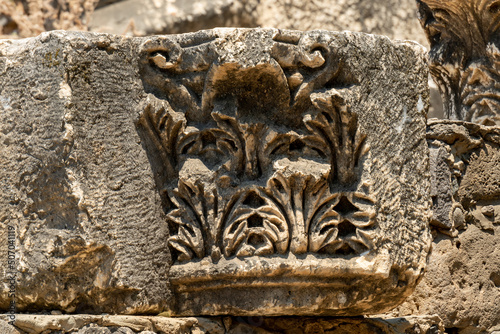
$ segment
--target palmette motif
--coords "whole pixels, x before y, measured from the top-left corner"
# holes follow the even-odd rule
[[[177,234],[169,238],[169,245],[179,252],[178,260],[182,262],[205,256],[205,251],[222,245],[224,255],[228,257],[232,255],[242,256],[282,254],[290,249],[293,253],[318,252],[347,254],[354,253],[358,254],[370,249],[373,232],[368,231],[374,224],[375,213],[372,207],[374,201],[369,195],[356,192],[331,193],[329,179],[333,179],[332,172],[337,171],[339,182],[353,182],[353,172],[362,151],[362,135],[355,136],[347,130],[342,133],[335,133],[335,127],[327,121],[340,121],[337,127],[348,126],[356,128],[348,114],[342,116],[334,113],[348,110],[331,105],[326,115],[320,114],[315,118],[306,117],[305,121],[312,133],[302,138],[292,138],[296,146],[311,144],[312,149],[321,149],[325,156],[330,156],[331,169],[319,179],[298,172],[290,176],[284,176],[278,169],[265,187],[253,187],[236,193],[223,207],[217,210],[217,188],[211,193],[206,193],[202,184],[190,184],[181,178],[169,197],[175,208],[168,215],[168,220],[178,226]],[[214,113],[214,118],[221,127],[197,132],[185,132],[185,121],[174,120],[175,113],[168,114],[163,106],[155,113],[166,113],[157,118],[161,124],[156,129],[165,129],[157,133],[170,160],[176,161],[180,155],[187,154],[210,157],[227,156],[229,161],[221,167],[238,175],[254,178],[259,174],[259,156],[268,156],[281,145],[290,145],[291,138],[285,134],[275,134],[273,139],[263,144],[258,142],[271,132],[264,124],[242,126],[234,119]],[[214,226],[222,229],[222,233],[213,230]],[[148,105],[147,112],[154,110]],[[258,152],[261,147],[264,152]]]

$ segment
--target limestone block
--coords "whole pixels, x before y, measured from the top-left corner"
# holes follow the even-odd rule
[[[325,315],[350,316],[383,312],[401,303],[413,290],[424,269],[430,242],[428,222],[431,215],[430,180],[425,118],[428,104],[427,69],[424,50],[418,45],[360,33],[303,32],[268,29],[218,29],[190,34],[136,38],[99,34],[60,32],[46,33],[37,38],[2,42],[0,49],[1,94],[0,148],[2,247],[6,247],[9,229],[15,229],[17,265],[16,297],[18,310],[58,309],[78,313],[157,313],[168,308],[173,315]],[[8,290],[1,290],[0,307],[9,308]]]
[[[195,334],[204,333],[223,334],[225,331],[221,319],[195,318],[172,318],[161,316],[135,316],[113,315],[90,315],[86,314],[66,315],[41,315],[19,314],[16,319],[16,327],[18,331],[13,331],[12,334],[22,334],[75,333],[82,334],[109,333],[132,334],[138,333],[142,334],[161,333],[191,333]],[[0,316],[0,328],[5,324],[2,320],[7,320],[5,316]],[[4,325],[8,328],[14,328],[9,325]]]
[[[441,234],[435,238],[426,273],[414,292],[395,312],[391,312],[391,316],[398,316],[439,313],[445,327],[458,333],[490,333],[500,322],[500,274],[500,253],[498,245],[500,244],[500,226],[496,225],[491,231],[483,231],[475,225],[471,225],[467,229],[462,231],[454,238]]]
[[[468,225],[474,225],[484,230],[493,230],[493,226],[500,223],[500,127],[485,126],[461,121],[431,120],[428,123],[428,131],[427,136],[430,149],[432,182],[431,192],[434,216],[430,223],[436,227],[451,231],[463,229]]]
[[[150,159],[158,166],[157,178],[172,236],[167,240],[175,256],[169,275],[177,303],[170,306],[175,315],[216,314],[260,315],[263,311],[267,314],[350,315],[376,312],[394,306],[410,292],[420,274],[429,241],[425,226],[429,214],[427,148],[423,139],[427,94],[423,50],[414,44],[392,44],[388,39],[350,33],[300,32],[272,30],[223,30],[179,37],[154,37],[144,43],[143,80],[148,97],[139,124],[149,148]],[[371,293],[379,288],[379,296]],[[412,247],[399,246],[400,242]]]
[[[166,279],[170,255],[165,242],[168,234],[149,163],[134,123],[138,111],[137,106],[144,93],[139,77],[134,41],[112,36],[60,31],[43,34],[36,38],[1,42],[0,51],[0,144],[0,217],[2,233],[2,254],[6,254],[8,225],[15,229],[17,266],[16,306],[18,311],[27,310],[61,309],[67,312],[93,313],[108,312],[130,313],[159,312],[170,299]],[[0,300],[1,309],[7,309],[11,299],[7,295],[8,289],[2,288]],[[3,282],[6,277],[7,258],[2,257],[1,275]]]

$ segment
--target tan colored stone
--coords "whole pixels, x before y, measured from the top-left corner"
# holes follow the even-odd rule
[[[141,145],[134,121],[138,111],[135,106],[143,91],[141,81],[135,74],[138,68],[132,42],[119,37],[68,32],[51,32],[32,39],[0,41],[1,92],[0,97],[0,164],[1,168],[0,193],[1,230],[14,227],[16,236],[17,280],[16,289],[17,311],[58,309],[68,312],[94,313],[107,312],[131,313],[160,312],[169,298],[165,277],[170,255],[165,243],[169,233],[162,223],[162,213],[146,154]],[[0,303],[2,309],[9,309],[8,289],[2,289]],[[7,257],[2,257],[1,278],[5,278]],[[2,238],[1,244],[4,248],[8,241]]]
[[[172,234],[168,241],[174,255],[174,263],[168,275],[177,299],[171,308],[174,315],[210,315],[225,314],[258,315],[360,315],[390,308],[407,295],[416,281],[427,250],[426,222],[428,218],[426,146],[423,141],[427,90],[422,50],[411,44],[393,44],[387,39],[352,33],[302,32],[273,30],[222,30],[182,36],[177,40],[166,37],[154,37],[145,42],[142,72],[146,92],[150,93],[139,123],[144,140],[152,147],[148,152],[155,165],[158,186],[164,194],[165,209]],[[401,164],[392,160],[394,150],[410,169],[395,172]],[[401,251],[397,245],[401,237],[410,248]],[[380,120],[389,118],[388,125],[381,129]],[[372,68],[385,68],[383,74],[373,72]],[[399,64],[392,63],[393,56],[402,60]],[[398,83],[412,77],[412,84]],[[407,87],[412,90],[404,93],[400,87]],[[382,292],[372,297],[375,288]],[[383,93],[384,99],[374,98]],[[415,68],[415,61],[423,66]]]
[[[173,314],[195,315],[238,314],[262,314],[357,315],[382,312],[401,302],[412,291],[423,270],[430,240],[427,224],[430,212],[425,116],[428,97],[425,53],[418,45],[357,33],[302,32],[271,29],[241,30],[220,29],[192,34],[139,38],[64,32],[43,33],[39,38],[2,42],[0,49],[1,92],[0,151],[2,229],[15,228],[17,265],[16,298],[18,311],[55,309],[78,313],[158,313],[170,307]],[[9,303],[8,290],[2,290],[0,305],[7,310]]]
[[[236,334],[245,333],[268,334],[275,333],[306,334],[327,333],[342,334],[346,333],[369,334],[417,334],[421,333],[436,334],[444,333],[441,321],[438,316],[395,318],[340,318],[298,317],[270,318],[257,316],[253,317],[227,317],[222,320],[218,318],[170,318],[158,316],[111,316],[69,315],[55,316],[19,314],[16,324],[22,331],[17,330],[10,326],[6,327],[5,334],[54,334],[58,333],[79,334],[112,333],[129,334],[182,333],[203,334]],[[0,319],[0,329],[3,324]]]
[[[435,228],[433,245],[429,260],[427,271],[414,294],[391,315],[439,314],[447,328],[454,328],[460,333],[484,333],[500,322],[500,254],[498,249],[500,228],[500,169],[500,128],[464,122],[444,120],[439,121],[431,120],[428,126],[428,137],[431,153],[431,167],[434,189],[432,194],[434,217],[430,222]]]
[[[39,315],[17,314],[15,326],[24,332],[17,332],[13,331],[12,334],[24,333],[31,334],[51,333],[55,332],[60,333],[82,333],[89,334],[104,331],[108,328],[121,328],[124,333],[137,333],[141,332],[160,333],[207,333],[220,334],[224,333],[221,323],[216,320],[212,320],[203,318],[170,318],[159,316],[134,316],[112,315],[59,315],[55,316],[51,315]],[[5,319],[5,316],[0,316],[0,319]]]
[[[486,332],[499,323],[500,297],[500,282],[497,278],[500,266],[500,253],[498,248],[500,228],[497,224],[491,232],[482,230],[474,225],[470,225],[467,229],[454,238],[439,235],[433,242],[433,248],[426,274],[417,287],[413,295],[393,312],[391,312],[391,316],[398,316],[436,313],[440,315],[445,327],[459,329],[461,333],[482,333]]]
[[[7,317],[4,317],[4,319],[1,319],[0,322],[0,329],[1,333],[6,334],[25,334],[16,328],[7,322],[11,321],[11,319]]]

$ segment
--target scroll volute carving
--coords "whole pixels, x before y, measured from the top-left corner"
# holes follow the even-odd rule
[[[500,125],[500,0],[417,0],[421,24],[425,31],[431,46],[430,54],[430,68],[432,76],[438,85],[443,97],[446,118],[464,120],[489,125]]]

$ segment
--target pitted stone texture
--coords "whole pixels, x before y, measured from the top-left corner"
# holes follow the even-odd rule
[[[290,333],[314,334],[320,333],[343,334],[347,333],[366,334],[440,334],[444,333],[441,320],[436,316],[431,316],[396,318],[287,318],[243,317],[205,318],[170,318],[159,316],[105,316],[71,315],[52,316],[42,315],[19,315],[16,324],[18,330],[0,320],[0,328],[5,325],[5,334],[57,334],[61,333],[76,334],[168,334],[172,333],[213,334],[230,334],[253,333],[267,334]]]
[[[348,315],[381,312],[401,302],[412,291],[423,270],[431,238],[426,224],[430,214],[428,152],[425,140],[425,118],[428,96],[424,49],[412,43],[393,43],[387,38],[348,32],[344,33],[219,29],[191,34],[143,39],[84,33],[52,32],[30,40],[3,41],[0,48],[1,94],[1,169],[0,216],[3,231],[15,226],[18,266],[16,293],[18,310],[58,309],[69,312],[157,313],[168,307],[176,314],[257,314],[265,309],[271,314]],[[6,310],[10,301],[4,288],[0,300],[1,307]]]
[[[390,313],[391,317],[434,313],[439,314],[446,328],[455,329],[456,333],[489,333],[500,321],[500,253],[498,245],[500,244],[500,226],[496,225],[493,229],[488,231],[482,230],[474,225],[469,225],[465,231],[461,231],[457,237],[453,238],[440,234],[435,238],[426,273],[413,294],[400,306],[395,311]]]
[[[467,122],[442,120],[429,120],[428,125],[427,139],[429,144],[432,180],[431,195],[433,199],[433,206],[434,216],[430,223],[438,228],[450,231],[463,228],[467,225],[473,224],[484,230],[493,230],[494,225],[500,223],[500,127],[484,126]]]
[[[456,328],[459,333],[481,333],[490,330],[500,322],[500,254],[498,246],[500,239],[500,128],[458,121],[440,120],[431,120],[428,125],[428,140],[431,152],[432,191],[434,216],[430,224],[435,228],[434,241],[427,271],[415,292],[393,315],[424,314],[435,313],[440,315],[447,328]]]
[[[172,318],[161,316],[134,316],[112,315],[38,315],[18,314],[16,319],[15,326],[18,330],[15,334],[47,334],[51,333],[94,334],[138,334],[189,333],[198,334],[202,333],[221,334],[225,333],[221,319],[195,318]],[[0,328],[4,324],[5,316],[0,316]],[[7,328],[13,328],[9,324]]]
[[[69,312],[159,312],[170,299],[165,277],[170,257],[165,241],[168,236],[149,164],[134,123],[137,113],[137,105],[143,92],[139,77],[134,41],[112,36],[72,32],[52,32],[30,39],[1,42],[0,47],[0,170],[0,213],[1,229],[7,231],[7,226],[15,226],[17,241],[17,285],[16,294],[18,311],[26,310],[60,309]],[[2,310],[8,307],[7,289],[2,289],[0,303]],[[6,266],[2,265],[1,277],[4,282]],[[1,247],[7,247],[7,240],[2,238]]]

